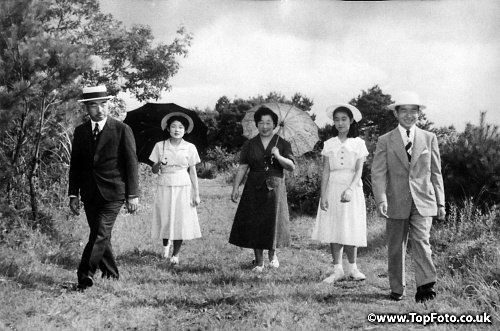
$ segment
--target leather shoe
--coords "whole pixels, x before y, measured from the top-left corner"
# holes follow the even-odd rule
[[[434,289],[435,282],[430,282],[432,283],[425,284],[421,286],[417,287],[417,292],[415,295],[415,299],[417,303],[421,303],[427,301],[432,300],[436,297],[436,293]]]
[[[396,292],[391,292],[390,295],[390,299],[394,301],[401,301],[403,298],[403,294],[395,293]]]
[[[78,286],[78,290],[82,291],[88,288],[93,286],[93,281],[92,277],[87,276],[83,276],[79,279]]]

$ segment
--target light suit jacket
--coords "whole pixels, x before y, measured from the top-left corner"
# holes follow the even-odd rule
[[[397,128],[390,132],[379,137],[375,153],[371,171],[373,193],[376,203],[387,202],[389,218],[398,219],[407,219],[410,215],[412,198],[419,213],[423,216],[433,216],[437,215],[438,206],[444,206],[445,201],[443,181],[441,171],[441,164],[437,138],[435,134],[422,130],[416,127],[411,162],[409,163],[401,134]]]

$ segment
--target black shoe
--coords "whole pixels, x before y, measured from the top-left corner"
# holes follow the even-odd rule
[[[93,281],[92,277],[86,276],[82,276],[78,283],[78,290],[82,291],[88,288],[93,286]]]
[[[403,298],[403,294],[399,294],[394,292],[391,292],[390,295],[390,299],[394,301],[401,301]]]
[[[415,295],[415,299],[417,303],[421,303],[427,301],[435,299],[436,295],[436,293],[434,289],[435,282],[430,282],[432,283],[425,284],[421,286],[417,287],[417,292]]]

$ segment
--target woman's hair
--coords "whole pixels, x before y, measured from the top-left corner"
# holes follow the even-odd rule
[[[173,116],[169,118],[168,118],[166,127],[164,129],[168,131],[171,125],[174,121],[177,121],[181,123],[184,127],[187,132],[189,125],[189,120],[182,116]]]
[[[264,106],[260,108],[254,113],[254,117],[255,125],[258,126],[258,123],[261,121],[262,117],[267,115],[271,116],[274,126],[275,129],[278,124],[278,115],[275,113],[270,109]]]
[[[357,122],[353,119],[353,115],[351,111],[346,107],[339,107],[332,113],[332,118],[334,117],[336,113],[344,113],[353,121],[350,125],[349,132],[348,130],[347,138],[355,138],[359,136],[359,131],[357,126]],[[338,131],[335,126],[336,125],[333,125],[332,130],[333,137],[337,137],[338,135]]]

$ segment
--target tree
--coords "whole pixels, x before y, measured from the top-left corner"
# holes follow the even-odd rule
[[[51,34],[45,30],[43,24],[49,8],[49,3],[45,1],[9,1],[1,3],[0,23],[3,27],[0,36],[0,73],[0,107],[3,121],[2,147],[8,161],[3,170],[7,178],[6,197],[10,199],[15,177],[19,177],[18,182],[21,187],[27,180],[33,218],[37,219],[39,210],[37,197],[38,191],[38,174],[43,148],[48,147],[46,134],[50,128],[47,124],[56,122],[60,114],[51,111],[65,99],[72,96],[76,87],[74,82],[82,72],[90,68],[89,52],[83,46],[69,43],[65,37]]]
[[[131,92],[140,101],[159,97],[161,92],[170,89],[168,81],[178,70],[177,56],[186,56],[192,37],[182,28],[178,31],[178,36],[171,45],[160,44],[153,48],[151,29],[145,26],[135,26],[127,30],[110,15],[101,14],[98,0],[6,0],[0,3],[0,126],[2,130],[2,147],[0,151],[0,160],[8,160],[0,169],[4,185],[0,190],[5,192],[9,203],[21,207],[24,203],[24,187],[29,187],[33,218],[38,218],[38,193],[39,181],[41,168],[47,170],[53,166],[61,168],[54,180],[60,180],[65,164],[56,163],[64,160],[69,148],[68,128],[81,108],[74,102],[84,84],[106,84],[112,95],[121,90]],[[16,189],[19,199],[13,199],[12,189]]]
[[[215,110],[219,114],[216,119],[217,121],[217,129],[210,139],[209,143],[214,146],[218,146],[230,152],[235,152],[240,149],[247,138],[243,136],[243,130],[241,122],[247,111],[256,105],[271,102],[277,102],[296,105],[299,108],[305,111],[310,111],[313,104],[313,101],[299,93],[295,93],[291,100],[288,99],[280,93],[276,92],[271,92],[265,97],[261,95],[247,99],[236,98],[233,102],[226,96],[220,97],[215,106]]]

